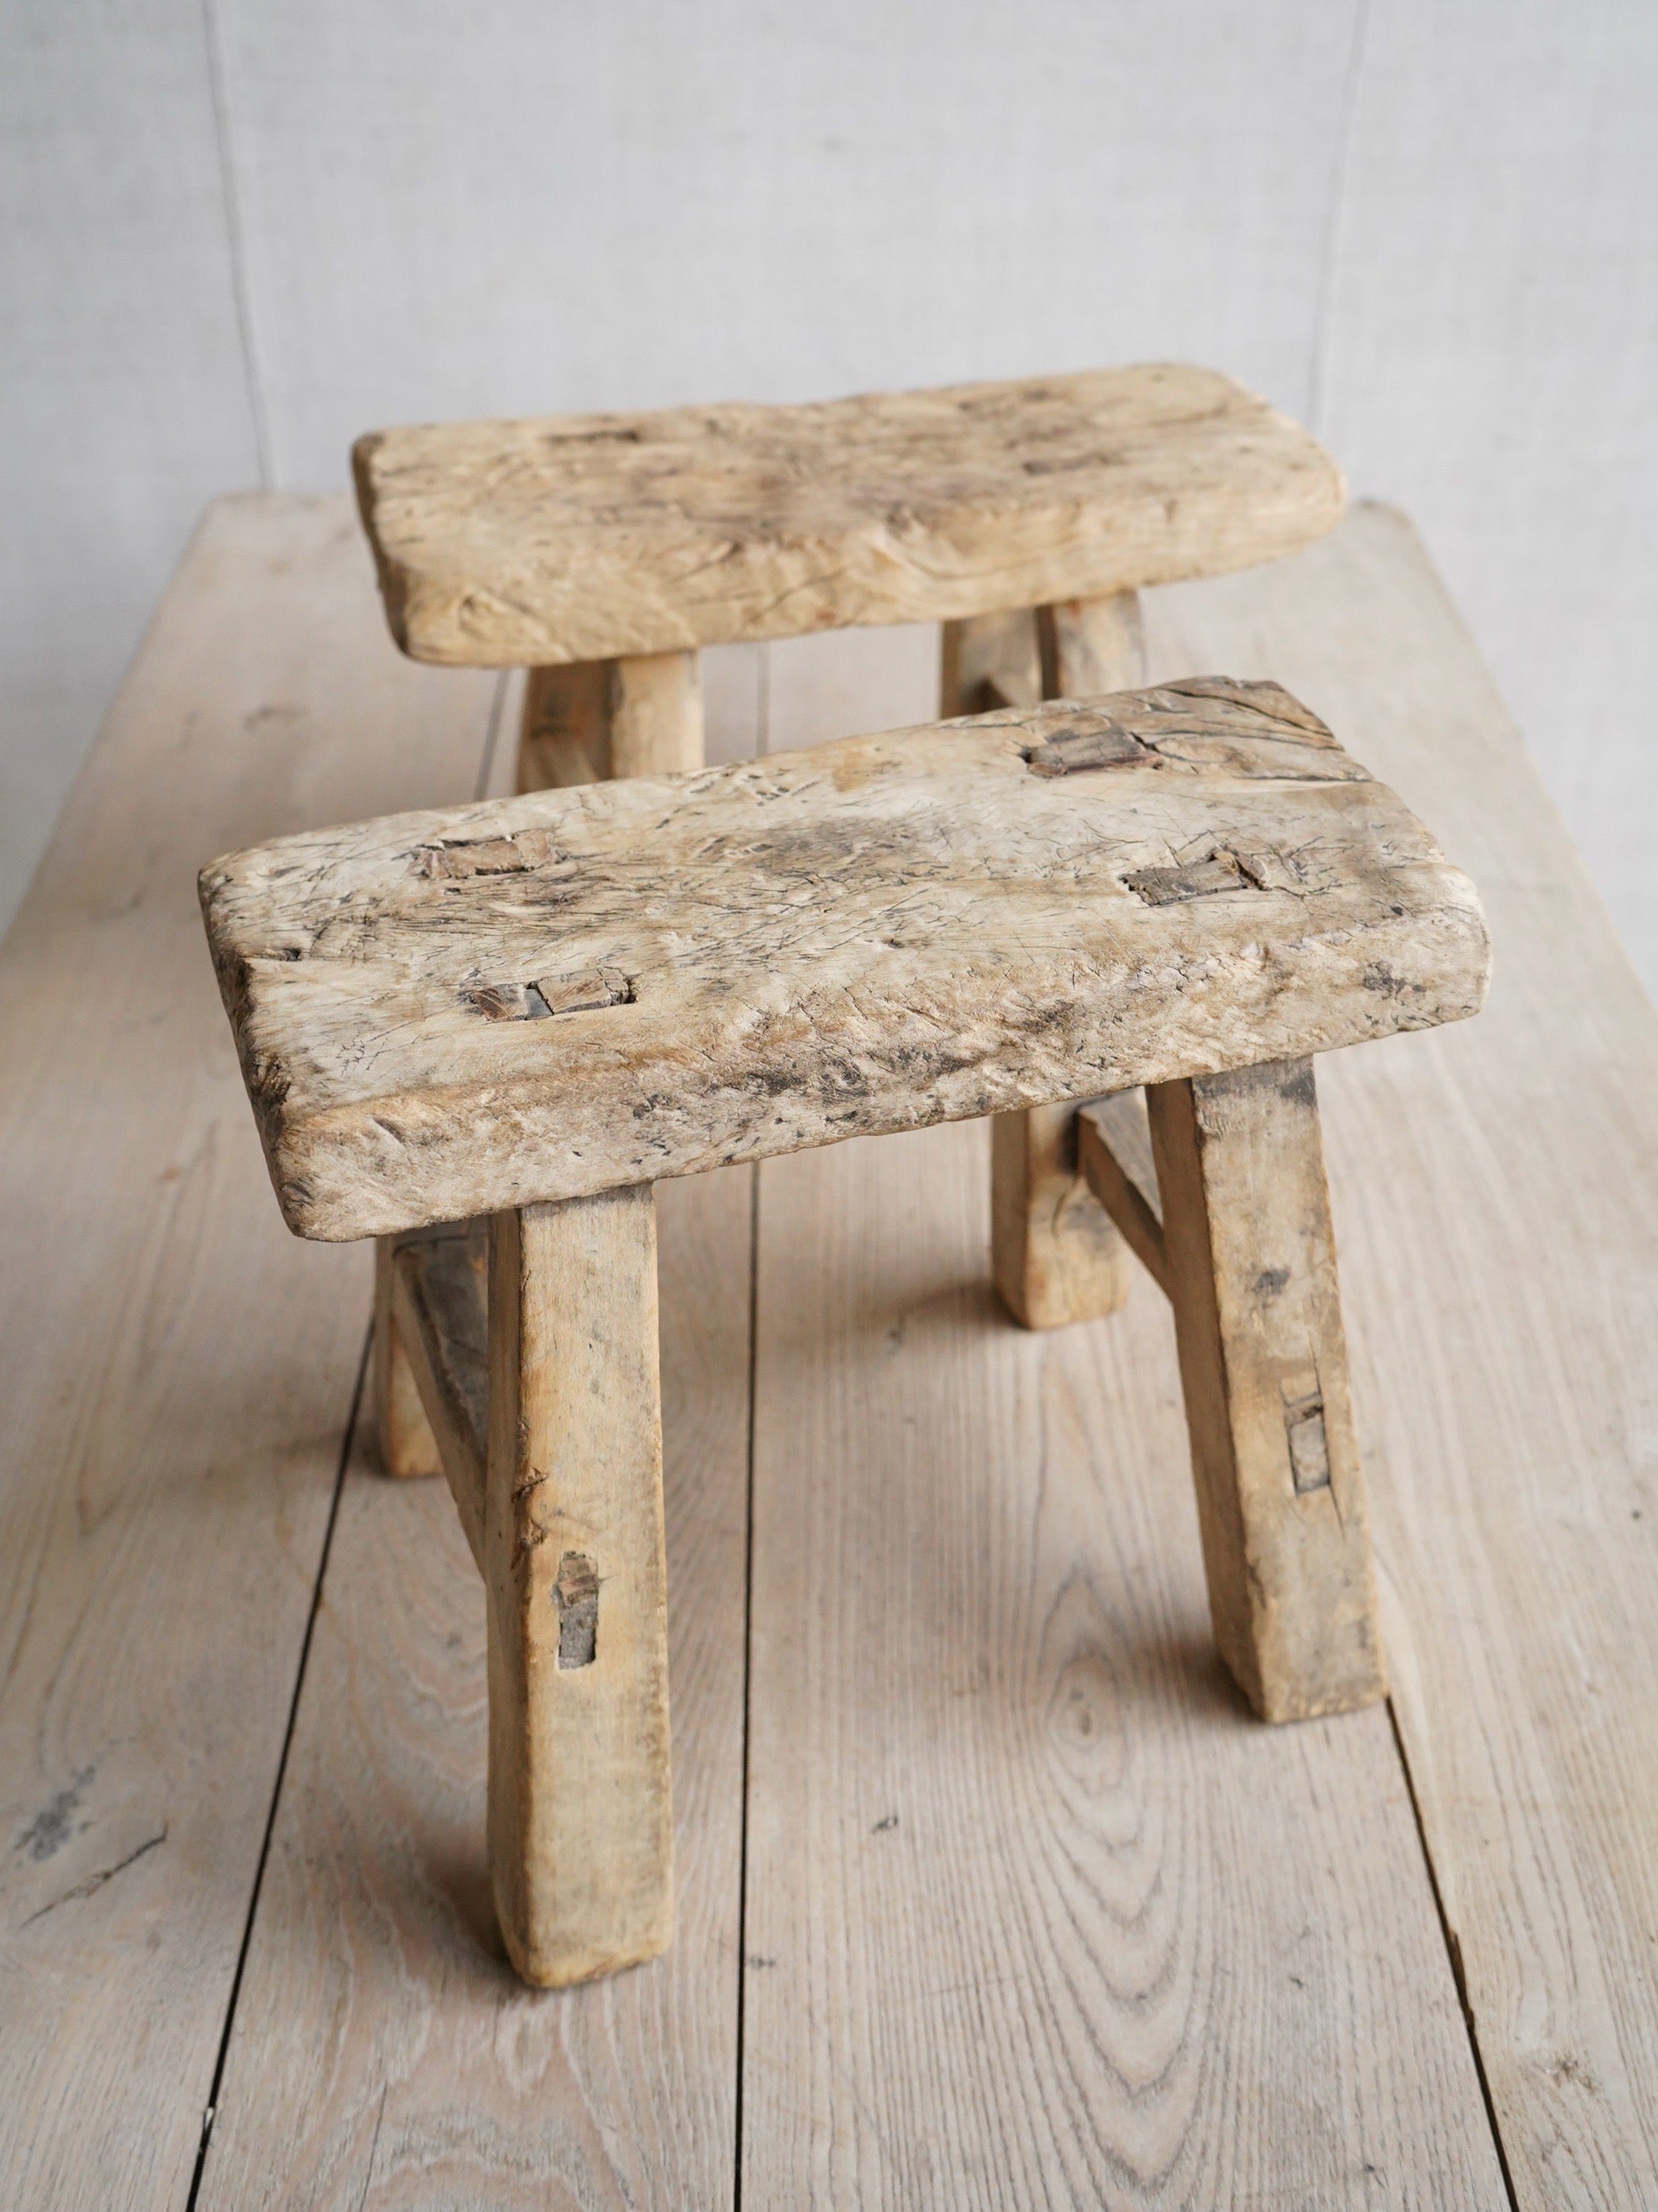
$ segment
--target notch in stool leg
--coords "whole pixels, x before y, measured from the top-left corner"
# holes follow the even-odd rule
[[[1149,1087],[1146,1096],[1214,1631],[1222,1656],[1257,1711],[1272,1721],[1357,1709],[1385,1694],[1364,1490],[1357,1447],[1312,1062],[1303,1059]]]
[[[519,793],[620,778],[683,773],[704,765],[704,743],[700,654],[689,651],[530,669],[527,674],[516,787]]]
[[[667,1947],[672,1929],[671,1819],[654,1205],[649,1185],[495,1216],[490,1223],[489,1444],[483,1547],[489,1625],[489,1850],[498,1919],[514,1966],[528,1982],[558,1987],[653,1957]]]

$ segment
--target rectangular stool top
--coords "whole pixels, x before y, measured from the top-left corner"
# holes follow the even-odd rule
[[[1194,367],[1154,365],[795,405],[736,404],[387,429],[360,439],[353,454],[358,495],[396,641],[418,660],[483,665],[550,665],[793,635],[826,628],[947,619],[1089,597],[1242,568],[1297,549],[1335,524],[1345,497],[1339,470],[1311,435],[1224,376]]]
[[[344,1239],[577,1195],[833,1141],[1297,1055],[1471,1015],[1483,1000],[1490,957],[1478,896],[1405,807],[1278,686],[1212,679],[872,736],[682,777],[595,785],[291,836],[212,864],[200,879],[208,933],[275,1184],[288,1224],[304,1236]]]

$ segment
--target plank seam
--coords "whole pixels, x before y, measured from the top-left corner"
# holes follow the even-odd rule
[[[1520,2212],[1519,2200],[1510,2168],[1479,2038],[1476,2021],[1468,1992],[1460,1942],[1450,1923],[1437,1875],[1394,1698],[1390,1695],[1385,1702],[1426,1870],[1432,1899],[1445,1945],[1479,2084],[1510,2212]]]
[[[246,264],[245,228],[232,145],[228,94],[220,29],[215,0],[202,0],[202,18],[210,91],[218,158],[230,270],[231,288],[261,487],[267,491],[276,489],[270,415],[255,336],[252,305]]]
[[[360,1415],[372,1341],[372,1323],[365,1336],[342,1439],[329,1510],[300,1651],[288,1718],[274,1778],[268,1814],[252,1887],[239,1954],[228,2000],[226,2017],[203,2119],[195,2166],[184,2212],[196,2212],[234,2026],[293,1740],[346,1475]]]
[[[1359,100],[1368,49],[1371,0],[1357,0],[1330,187],[1329,215],[1321,259],[1309,389],[1308,421],[1315,435],[1325,434],[1334,355],[1336,310],[1339,298],[1351,171]]]
[[[509,672],[503,670],[497,678],[493,695],[480,767],[473,794],[474,802],[481,802],[487,797],[502,718]]]
[[[750,1259],[747,1480],[746,1491],[741,1796],[742,1815],[739,1840],[739,1891],[734,2115],[733,2212],[742,2212],[745,2000],[747,1969],[746,1922],[747,1911],[753,1593],[755,1466],[757,1420],[757,1368],[760,1239],[759,1235],[761,1164],[755,1162],[751,1170]]]

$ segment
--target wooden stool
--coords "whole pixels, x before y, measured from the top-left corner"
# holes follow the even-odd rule
[[[490,1863],[505,1940],[526,1979],[560,1984],[654,1954],[668,1942],[672,1902],[653,1182],[659,1178],[938,1121],[1108,1099],[1081,1117],[1084,1173],[1173,1302],[1218,1645],[1256,1710],[1273,1720],[1351,1708],[1383,1691],[1310,1054],[1473,1013],[1484,996],[1489,952],[1478,897],[1406,809],[1278,687],[1210,678],[1092,702],[1011,709],[678,777],[595,786],[298,836],[215,863],[201,879],[208,933],[276,1188],[289,1226],[306,1237],[397,1238],[387,1273],[419,1391],[489,1595]],[[1146,1085],[1149,1135],[1121,1095]],[[486,1262],[461,1224],[489,1218]]]
[[[364,437],[354,454],[359,498],[397,641],[424,661],[530,668],[519,762],[519,791],[699,768],[703,759],[698,647],[854,625],[936,621],[944,623],[941,713],[948,716],[1113,691],[1144,681],[1137,589],[1246,566],[1302,547],[1339,520],[1345,494],[1337,466],[1309,435],[1222,376],[1191,367],[1155,366],[792,406],[734,405],[392,430]],[[1127,1295],[1127,1252],[1079,1172],[1072,1115],[1041,1110],[1001,1119],[993,1142],[993,1275],[1005,1304],[1024,1326],[1049,1328],[1109,1312]],[[375,1345],[383,1455],[392,1473],[434,1474],[439,1460],[399,1344],[383,1254]]]

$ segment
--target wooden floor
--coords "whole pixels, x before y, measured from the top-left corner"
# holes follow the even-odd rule
[[[195,912],[193,869],[222,849],[305,825],[470,796],[509,773],[511,686],[398,659],[344,501],[250,497],[213,510],[158,617],[0,960],[0,2198],[6,2208],[913,2207],[1559,2208],[1658,2206],[1658,1026],[1407,524],[1370,508],[1294,562],[1149,600],[1154,672],[1279,677],[1421,812],[1484,890],[1497,945],[1492,1002],[1477,1023],[1327,1060],[1320,1074],[1395,1693],[1390,1708],[1276,1731],[1251,1721],[1212,1657],[1169,1318],[1149,1281],[1113,1321],[1035,1339],[1007,1326],[987,1291],[987,1139],[981,1124],[856,1144],[660,1188],[679,1933],[667,1960],[577,1993],[532,1995],[512,1978],[492,1930],[483,1861],[483,1595],[445,1489],[377,1477],[360,1419],[369,1258],[288,1238],[266,1182]],[[879,633],[712,658],[713,722],[728,754],[926,713],[925,639]]]

